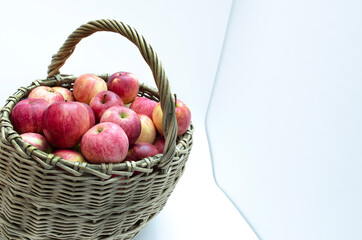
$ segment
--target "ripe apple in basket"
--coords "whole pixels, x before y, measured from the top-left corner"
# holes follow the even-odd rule
[[[85,106],[82,103],[70,101],[65,102],[57,102],[50,105],[44,110],[42,117],[42,127],[44,134],[47,139],[54,147],[59,148],[72,148],[78,144],[82,136],[91,126],[89,112]]]
[[[113,106],[105,111],[101,118],[100,122],[110,122],[114,123],[118,125],[123,129],[127,136],[129,141],[129,145],[130,145],[134,144],[139,137],[141,133],[141,121],[139,117],[133,110],[123,106]]]
[[[97,122],[99,122],[103,113],[109,108],[115,106],[124,106],[124,104],[122,100],[118,95],[113,92],[109,91],[102,91],[95,95],[91,100],[89,104],[89,105],[92,109],[96,117]]]
[[[163,153],[165,145],[165,140],[163,136],[157,136],[154,142],[153,143],[154,146],[158,149],[159,153]]]
[[[88,111],[90,120],[90,127],[93,127],[95,124],[95,115],[92,109],[89,105],[85,103],[80,103],[83,104],[85,106]]]
[[[175,107],[175,111],[177,123],[177,129],[178,127],[177,135],[179,136],[185,133],[190,125],[191,121],[191,113],[189,109],[186,104],[184,104],[181,100],[177,99],[176,100]],[[159,101],[155,107],[153,113],[152,118],[158,132],[162,135],[163,135],[163,130],[162,123],[163,113],[161,108],[161,104]]]
[[[127,72],[121,72],[123,71],[112,74],[107,81],[107,86],[110,91],[114,92],[123,100],[124,104],[127,104],[133,101],[136,97],[139,91],[139,83],[138,79],[134,74]]]
[[[49,104],[56,102],[64,101],[64,98],[62,94],[55,89],[51,87],[47,86],[39,86],[35,88],[29,93],[28,98],[38,98],[46,100]]]
[[[56,86],[52,88],[63,95],[64,100],[69,101],[73,101],[75,100],[73,95],[72,91],[71,91],[68,89],[64,87]]]
[[[30,133],[24,133],[20,135],[23,140],[24,141],[38,148],[38,149],[47,153],[51,153],[52,149],[51,145],[49,143],[46,138],[42,135],[38,133],[32,133],[28,132]]]
[[[128,150],[129,145],[128,138],[126,134],[121,127],[114,123],[108,122],[104,122],[95,125],[85,133],[81,139],[81,151],[88,162],[97,164],[98,163],[118,163],[123,161],[126,157]]]
[[[158,149],[153,145],[152,144],[143,142],[138,142],[140,143],[133,144],[130,148],[127,156],[127,160],[132,161],[140,160],[147,157],[151,157],[154,156],[159,153]]]
[[[41,121],[43,112],[49,104],[46,100],[42,99],[27,98],[27,99],[22,100],[15,105],[11,113],[11,121],[15,130],[20,134],[27,132],[42,133]]]
[[[141,133],[138,139],[137,139],[136,143],[141,142],[146,142],[152,144],[154,141],[156,137],[156,129],[152,120],[152,119],[147,116],[142,114],[138,114],[139,118],[141,122]]]
[[[59,156],[64,159],[70,161],[74,162],[78,162],[82,163],[86,162],[86,161],[82,155],[82,154],[79,153],[73,150],[69,149],[58,149],[52,153],[55,154],[53,155]]]
[[[130,109],[134,110],[137,114],[143,114],[147,116],[152,119],[152,115],[155,105],[156,107],[157,102],[153,100],[149,99],[145,97],[136,97],[134,101],[131,103],[130,108]]]
[[[101,78],[95,75],[91,74],[83,74],[76,79],[74,83],[73,90],[73,94],[76,101],[81,102],[88,104],[89,104],[90,100],[98,93],[107,90],[107,85],[105,81]]]

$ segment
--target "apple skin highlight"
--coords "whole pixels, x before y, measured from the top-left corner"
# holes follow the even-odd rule
[[[126,104],[130,103],[136,98],[139,91],[139,82],[137,77],[132,73],[126,72],[121,72],[123,71],[112,74],[109,78],[107,84],[108,90],[109,90],[115,93],[123,100],[124,104]]]
[[[141,133],[141,121],[139,117],[133,110],[126,107],[120,106],[115,106],[106,110],[103,115],[100,121],[101,123],[104,122],[110,122],[114,123],[118,125],[123,129],[127,136],[129,141],[129,145],[130,145],[134,144],[139,137]]]
[[[82,136],[91,126],[90,117],[89,113],[87,109],[82,103],[69,101],[67,102],[57,102],[50,105],[45,109],[43,113],[41,122],[44,135],[51,144],[53,146],[57,148],[72,148],[76,146],[79,142]]]
[[[117,163],[121,162],[125,159],[128,152],[129,143],[128,138],[126,134],[121,127],[114,123],[108,122],[104,122],[98,124],[94,126],[86,132],[83,136],[81,140],[81,151],[88,162],[97,164],[98,163]]]

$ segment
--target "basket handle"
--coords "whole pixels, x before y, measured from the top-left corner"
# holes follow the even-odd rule
[[[137,46],[142,56],[151,69],[159,94],[161,104],[161,108],[163,112],[163,129],[165,140],[166,141],[162,159],[159,165],[164,170],[168,168],[175,153],[177,134],[177,125],[175,111],[175,104],[170,89],[169,82],[161,62],[152,48],[146,41],[143,36],[138,33],[135,29],[126,24],[114,20],[102,19],[89,22],[80,26],[69,36],[63,45],[56,54],[52,56],[52,61],[48,68],[48,79],[58,74],[59,74],[59,69],[63,66],[65,62],[73,53],[77,44],[83,39],[91,35],[96,32],[102,31],[106,31],[118,33],[125,37]]]

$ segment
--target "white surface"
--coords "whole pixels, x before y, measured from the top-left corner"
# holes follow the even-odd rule
[[[362,239],[362,179],[361,175],[362,165],[362,43],[362,1],[311,1],[234,1],[220,67],[215,85],[207,121],[207,127],[210,140],[217,182],[227,193],[262,239],[279,240]]]
[[[174,191],[170,197],[163,211],[152,220],[146,227],[136,238],[136,240],[163,240],[208,239],[212,240],[223,239],[257,240],[258,239],[254,233],[226,196],[216,185],[213,177],[207,140],[205,132],[202,128],[197,128],[194,134],[194,146],[193,150],[198,149],[192,152],[186,166],[185,171]]]
[[[56,53],[68,35],[80,25],[94,19],[107,18],[116,19],[129,24],[142,33],[152,46],[162,61],[171,84],[171,91],[178,93],[178,98],[184,101],[191,109],[193,122],[196,128],[194,146],[184,175],[181,179],[164,210],[146,228],[137,238],[142,240],[183,239],[222,239],[227,236],[231,239],[255,239],[255,237],[231,203],[217,187],[212,176],[211,162],[204,129],[204,119],[216,71],[231,4],[231,0],[205,1],[121,1],[117,0],[107,1],[64,0],[60,1],[15,1],[2,2],[0,18],[1,29],[0,34],[0,60],[1,78],[0,101],[4,103],[7,97],[15,92],[21,86],[26,86],[36,79],[46,77],[47,67],[50,63],[52,55]],[[155,86],[151,72],[134,46],[122,37],[112,33],[98,33],[81,41],[74,53],[61,70],[62,73],[71,73],[79,75],[87,72],[100,73],[111,73],[122,70],[126,70],[135,73],[142,82]]]

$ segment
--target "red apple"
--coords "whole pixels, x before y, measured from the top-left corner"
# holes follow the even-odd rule
[[[23,140],[28,143],[38,148],[38,149],[47,153],[51,153],[52,149],[51,145],[49,143],[46,138],[42,135],[38,133],[33,133],[27,132],[29,133],[24,133],[20,135]]]
[[[46,100],[49,104],[56,102],[59,102],[64,101],[64,98],[62,94],[53,88],[48,86],[39,86],[35,88],[29,93],[28,98],[35,98],[42,99]]]
[[[157,103],[156,101],[149,99],[145,97],[136,97],[135,99],[130,106],[130,109],[134,110],[137,114],[143,114],[151,118],[152,120],[152,115],[154,108]]]
[[[82,163],[86,162],[86,161],[82,155],[80,153],[70,149],[59,149],[55,151],[54,150],[53,154],[62,158],[66,160],[74,162],[78,162]]]
[[[56,86],[52,88],[63,95],[64,100],[69,101],[73,101],[75,100],[73,95],[72,91],[71,91],[68,89],[64,87]]]
[[[97,122],[99,122],[103,113],[109,108],[115,106],[124,106],[124,104],[122,100],[118,95],[113,92],[109,91],[102,91],[95,95],[91,100],[89,104],[89,105],[92,109],[96,117]]]
[[[73,94],[76,101],[82,102],[88,104],[89,104],[90,100],[98,93],[107,90],[107,83],[101,78],[95,75],[91,74],[83,74],[76,79],[74,83],[73,90]]]
[[[156,140],[153,143],[154,146],[158,149],[159,153],[163,153],[165,144],[165,140],[163,136],[158,136],[157,138],[156,136]]]
[[[136,142],[141,133],[141,122],[139,116],[132,110],[126,107],[122,106],[113,106],[105,111],[102,116],[100,122],[110,122],[114,123],[118,125],[123,129],[127,136],[129,141],[129,145],[131,145]]]
[[[177,123],[178,130],[177,135],[179,136],[185,133],[189,127],[191,122],[191,113],[189,109],[186,104],[185,104],[181,101],[177,99],[176,102],[175,111]],[[160,102],[155,106],[153,113],[152,118],[158,132],[162,135],[163,135],[162,121],[163,115]]]
[[[126,134],[121,127],[114,123],[108,122],[104,122],[96,125],[87,131],[83,136],[81,140],[81,150],[85,158],[91,163],[118,163],[123,161],[126,157],[128,150],[129,145],[128,138]]]
[[[154,141],[156,137],[156,133],[157,133],[153,122],[152,119],[147,116],[142,114],[138,114],[139,118],[141,122],[141,133],[139,137],[136,142],[136,143],[141,142],[146,142],[152,144]]]
[[[92,109],[88,104],[79,102],[79,103],[83,104],[86,108],[89,114],[90,122],[90,127],[93,127],[94,126],[96,122],[95,121],[95,115]]]
[[[159,153],[158,149],[154,146],[152,144],[143,142],[138,142],[140,143],[133,144],[130,148],[127,156],[127,160],[132,161],[140,160],[147,157],[151,157],[154,156]]]
[[[108,90],[114,92],[123,100],[124,104],[126,104],[132,102],[136,97],[139,91],[139,82],[137,78],[134,74],[127,72],[119,72],[112,74],[109,78],[107,82]]]
[[[27,99],[22,100],[15,105],[11,113],[11,121],[15,130],[20,134],[27,132],[42,133],[41,120],[43,112],[49,104],[46,100],[42,99],[27,98]]]
[[[57,102],[50,105],[44,110],[42,118],[42,127],[44,134],[47,139],[54,147],[59,148],[72,148],[76,146],[79,142],[82,136],[91,126],[89,113],[86,107],[82,104],[78,102],[69,101],[67,102]]]

